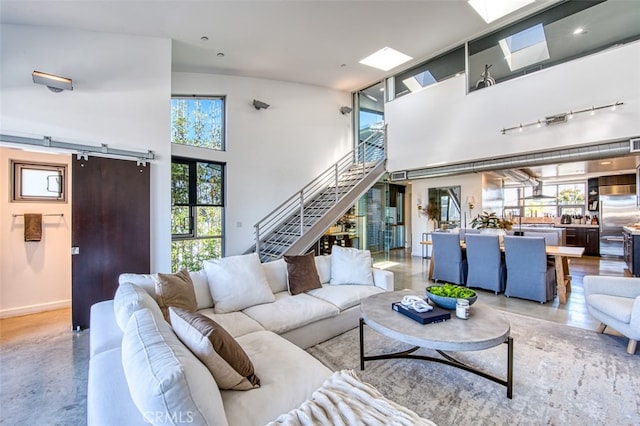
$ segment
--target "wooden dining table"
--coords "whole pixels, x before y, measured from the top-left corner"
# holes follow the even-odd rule
[[[568,295],[571,291],[571,277],[569,267],[569,258],[579,258],[583,256],[585,248],[583,247],[546,245],[545,249],[547,256],[555,258],[555,268],[557,284],[557,292],[560,304],[567,304]],[[428,279],[431,280],[434,266],[434,256],[432,252],[430,257],[428,273]],[[432,245],[432,241],[420,241],[420,245]],[[461,241],[461,248],[466,249],[465,241]],[[504,253],[504,247],[502,244],[500,247]]]

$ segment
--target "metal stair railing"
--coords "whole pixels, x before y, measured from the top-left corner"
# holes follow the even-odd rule
[[[342,198],[348,194],[350,188],[363,180],[373,168],[386,159],[386,125],[377,129],[373,129],[373,133],[353,150],[348,153],[255,224],[255,251],[263,259],[270,256],[276,258],[303,235],[325,213],[339,202]],[[280,248],[273,253],[269,253],[274,245]]]

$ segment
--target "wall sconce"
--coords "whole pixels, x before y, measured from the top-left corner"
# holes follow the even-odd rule
[[[269,108],[270,106],[270,105],[264,102],[254,99],[252,103],[256,110],[265,109]]]
[[[422,201],[419,197],[417,200],[417,206],[418,210],[422,210]]]
[[[614,111],[620,106],[624,104],[623,102],[617,101],[615,103],[606,105],[596,106],[581,110],[576,111],[572,110],[566,113],[561,113],[545,117],[544,119],[534,121],[530,123],[522,124],[522,123],[517,126],[506,128],[502,128],[499,132],[503,135],[510,131],[517,130],[521,132],[528,127],[535,126],[539,128],[544,124],[548,126],[551,125],[565,123],[576,115],[586,113],[590,113],[590,115],[595,115],[596,111],[609,108]]]
[[[342,106],[340,109],[341,114],[344,115],[350,114],[352,112],[352,108],[347,106]]]
[[[474,209],[475,201],[474,196],[468,196],[466,200],[466,202],[470,211],[471,211]]]
[[[41,84],[46,86],[49,90],[55,93],[63,92],[61,91],[66,90],[73,91],[72,79],[58,76],[34,70],[32,74],[33,82],[37,84]]]

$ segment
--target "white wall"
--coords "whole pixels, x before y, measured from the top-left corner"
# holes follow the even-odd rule
[[[580,145],[640,135],[640,80],[638,73],[640,62],[640,41],[632,44],[612,49],[473,92],[465,96],[465,75],[460,76],[400,98],[386,104],[386,120],[388,124],[388,170],[393,171],[500,156],[518,153],[554,149],[564,146]],[[534,127],[501,135],[500,129],[538,120],[550,115],[617,102],[624,102],[624,106],[616,111],[602,110],[594,116],[583,114],[564,124],[540,128]]]
[[[421,199],[423,208],[428,204],[428,189],[438,187],[461,186],[461,212],[462,226],[464,226],[464,218],[466,212],[467,226],[469,228],[471,219],[481,212],[483,208],[482,203],[482,174],[467,174],[465,175],[431,179],[422,179],[414,180],[411,185],[411,207],[410,211],[411,221],[411,252],[412,256],[422,256],[422,246],[419,244],[422,239],[422,233],[427,232],[427,217],[420,215],[417,206],[417,200]],[[469,196],[473,196],[476,202],[472,211],[469,211],[466,201]]]
[[[70,155],[56,155],[28,152],[16,149],[0,148],[0,187],[3,191],[0,198],[0,318],[66,307],[70,307],[71,291],[71,213],[70,186],[67,184],[67,202],[10,202],[10,161],[14,160],[61,164],[67,164],[67,173],[70,173]],[[64,216],[43,216],[42,239],[38,242],[24,242],[24,219],[21,215],[25,213],[60,214]]]
[[[4,134],[40,137],[47,135],[59,140],[96,146],[104,143],[114,148],[142,151],[153,150],[158,157],[151,166],[151,266],[153,270],[167,269],[170,262],[170,142],[171,41],[167,39],[140,37],[42,27],[2,25],[0,29],[0,131]],[[30,74],[35,70],[73,78],[74,90],[53,94],[43,86],[34,84]],[[12,297],[10,305],[6,305],[4,296],[0,309],[11,309],[34,304],[51,302],[62,295],[51,296],[50,300],[34,300],[29,291],[20,291],[21,297]],[[26,257],[9,268],[15,270],[34,268],[34,281],[51,283],[53,277],[30,262],[34,260]],[[21,286],[23,277],[2,273],[1,289]],[[24,250],[23,244],[7,244],[3,238],[2,251]],[[3,255],[0,261],[0,267],[4,272],[9,267],[7,257]],[[0,215],[3,224],[11,223],[10,211]],[[59,252],[69,255],[70,243],[65,242]],[[70,224],[70,214],[64,218]]]
[[[173,146],[173,154],[217,161],[226,162],[226,248],[225,255],[237,255],[248,249],[254,241],[254,224],[352,149],[351,115],[342,115],[339,111],[340,106],[352,104],[349,93],[312,86],[270,80],[220,75],[173,72],[172,93],[182,95],[226,95],[227,129],[226,152],[217,152],[177,145]],[[267,110],[257,110],[251,105],[253,98],[271,104]]]

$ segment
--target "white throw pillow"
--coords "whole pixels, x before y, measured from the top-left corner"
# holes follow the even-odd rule
[[[123,282],[118,287],[115,294],[113,307],[116,321],[121,330],[124,331],[132,314],[138,310],[146,308],[150,309],[157,316],[162,319],[162,313],[156,301],[150,296],[146,290],[134,284],[127,282]]]
[[[151,314],[149,310],[143,309],[134,313],[127,325],[122,342],[122,364],[132,400],[148,422],[155,425],[168,424],[227,425],[222,400],[217,384],[207,368],[186,348],[174,333],[169,324]]]
[[[361,285],[373,285],[372,259],[369,250],[360,250],[353,248],[344,248],[335,244],[332,249],[331,258],[331,276],[330,285],[350,284]]]
[[[197,309],[199,310],[208,308],[212,308],[214,305],[211,295],[208,282],[207,276],[204,270],[200,270],[198,271],[190,272],[190,276],[192,280],[197,304]]]
[[[283,258],[278,260],[264,263],[262,263],[262,267],[264,270],[269,284],[273,294],[288,290],[287,277],[287,266]]]
[[[275,298],[269,285],[263,268],[257,254],[241,255],[203,261],[204,267],[208,280],[214,304],[215,313],[226,313],[239,311],[245,308],[259,304],[274,302]]]
[[[125,283],[126,282],[134,284],[144,289],[154,298],[156,297],[155,288],[155,284],[157,280],[157,274],[150,274],[128,273],[121,273],[118,280],[119,284]]]
[[[320,280],[321,284],[326,284],[330,282],[331,278],[331,255],[324,255],[320,256],[316,256],[315,259],[316,267]]]

